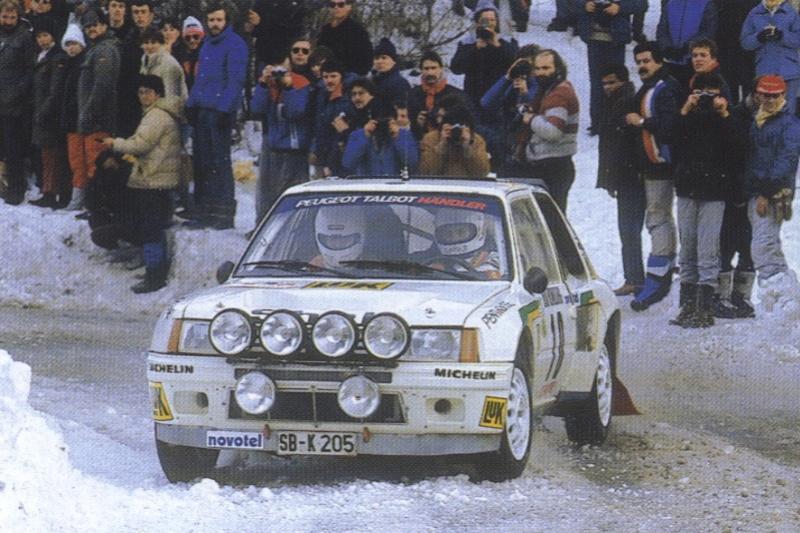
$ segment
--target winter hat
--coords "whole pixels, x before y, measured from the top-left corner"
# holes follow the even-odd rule
[[[97,10],[89,10],[82,15],[80,19],[81,27],[84,28],[98,23],[107,24],[107,20],[103,13]]]
[[[86,47],[85,37],[82,31],[78,26],[74,24],[69,24],[61,40],[61,45],[62,49],[66,47],[66,43],[71,42],[75,42],[79,43],[82,47]]]
[[[493,11],[499,19],[499,14],[496,6],[493,0],[479,0],[473,12],[473,19],[476,23],[478,21],[482,12],[489,10]]]
[[[391,57],[393,61],[397,62],[397,51],[395,46],[389,38],[383,37],[379,42],[374,49],[373,56],[376,57],[383,55]]]
[[[192,16],[188,16],[183,22],[182,31],[182,36],[197,34],[204,36],[205,34],[203,27],[200,21],[196,18]]]
[[[785,93],[787,89],[786,83],[782,77],[778,75],[763,75],[758,80],[756,88],[756,91],[767,94],[778,94]]]
[[[34,35],[43,32],[49,33],[57,43],[63,35],[64,28],[55,17],[48,13],[41,16],[31,17],[31,21]]]

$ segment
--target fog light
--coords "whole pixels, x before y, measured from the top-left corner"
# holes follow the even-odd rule
[[[241,409],[247,413],[253,415],[259,415],[265,413],[271,408],[274,403],[276,395],[276,387],[273,381],[266,375],[260,372],[250,372],[240,377],[236,384],[235,392],[234,396]]]
[[[434,410],[439,414],[446,414],[450,412],[452,408],[452,405],[450,401],[446,399],[440,399],[435,402],[434,406]]]
[[[377,409],[380,403],[380,393],[378,385],[371,380],[358,374],[347,379],[340,385],[337,396],[338,403],[341,409],[349,416],[353,418],[366,418],[373,414]]]

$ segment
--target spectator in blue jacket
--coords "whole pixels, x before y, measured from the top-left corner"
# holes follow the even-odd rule
[[[311,148],[310,163],[322,168],[322,173],[325,177],[339,174],[341,170],[341,152],[344,146],[340,146],[340,134],[347,131],[350,127],[344,117],[354,114],[355,109],[350,99],[346,93],[344,64],[335,59],[329,59],[322,64],[321,70],[324,89],[319,92],[315,110],[314,138]]]
[[[407,95],[411,87],[410,83],[403,77],[397,64],[397,52],[393,43],[387,38],[382,38],[374,50],[373,68],[371,78],[383,100],[392,104],[398,103],[405,106],[407,101]]]
[[[419,157],[419,149],[413,135],[409,129],[401,129],[397,122],[396,108],[383,106],[363,127],[354,131],[349,137],[343,156],[342,165],[348,174],[381,176],[382,175],[398,175],[403,169],[407,169],[410,173],[416,173]]]
[[[774,0],[766,0],[754,7],[745,20],[740,37],[742,47],[746,50],[755,51],[756,75],[776,74],[781,76],[787,84],[786,101],[790,112],[795,112],[797,92],[800,87],[800,66],[798,52],[800,48],[800,16],[797,11],[788,1]]]
[[[642,0],[614,0],[604,3],[582,0],[573,0],[574,5],[573,9],[577,14],[577,30],[580,37],[587,45],[590,86],[590,112],[591,124],[589,128],[590,135],[597,135],[602,121],[601,114],[604,94],[601,82],[601,72],[609,65],[624,64],[625,45],[631,41],[631,16],[643,10]]]
[[[753,260],[762,292],[761,299],[767,311],[784,297],[800,295],[794,273],[788,266],[783,253],[780,236],[782,222],[791,218],[791,207],[800,152],[800,121],[794,114],[789,112],[786,97],[787,85],[780,76],[768,75],[759,78],[756,87],[756,99],[760,106],[750,130],[751,151],[745,179],[745,192],[748,197],[748,214],[753,230],[751,247]]]
[[[241,101],[246,75],[248,50],[244,40],[233,32],[228,11],[220,4],[213,4],[206,9],[206,19],[209,32],[201,48],[195,81],[186,104],[187,112],[194,122],[193,145],[194,151],[195,211],[188,225],[195,228],[229,229],[233,227],[236,205],[230,153],[231,145],[231,132]]]
[[[692,74],[689,45],[690,42],[703,37],[713,39],[717,31],[718,22],[716,6],[712,0],[669,0],[663,8],[657,28],[656,36],[657,42],[662,51],[664,62],[670,73],[679,83],[681,87],[688,87],[688,81]]]
[[[290,186],[308,180],[308,151],[311,139],[311,118],[307,113],[311,90],[311,83],[303,76],[287,69],[288,61],[282,64],[266,66],[259,79],[251,103],[251,112],[264,115],[263,133],[263,146],[260,160],[256,199],[256,222],[260,221],[283,191]]]

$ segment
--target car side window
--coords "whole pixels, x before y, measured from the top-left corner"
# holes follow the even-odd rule
[[[553,282],[560,279],[558,268],[545,228],[535,211],[529,198],[521,198],[511,202],[511,213],[515,229],[515,236],[522,263],[523,274],[533,267],[540,267],[547,275],[549,280]]]
[[[579,252],[571,233],[567,227],[566,222],[550,197],[544,194],[536,193],[535,198],[549,228],[556,246],[559,261],[569,275],[583,280],[587,280],[587,274]]]

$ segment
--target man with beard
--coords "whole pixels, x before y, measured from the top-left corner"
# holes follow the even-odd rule
[[[625,115],[632,105],[635,93],[634,84],[630,82],[627,68],[623,64],[607,66],[601,73],[601,81],[605,96],[602,112],[603,120],[599,132],[598,167],[597,187],[604,189],[617,201],[618,230],[622,247],[621,253],[625,280],[623,285],[614,291],[616,295],[621,296],[633,294],[641,289],[644,283],[644,270],[642,258],[641,235],[644,222],[646,203],[644,185],[641,179],[637,174],[634,163],[634,138],[632,129],[625,124]]]
[[[632,310],[641,311],[662,300],[670,292],[673,263],[676,251],[676,227],[672,212],[674,195],[672,169],[671,149],[679,107],[681,90],[677,81],[669,75],[663,64],[663,58],[657,43],[645,43],[634,47],[634,56],[643,85],[637,92],[633,106],[625,118],[626,124],[638,130],[635,143],[637,172],[644,181],[647,206],[645,223],[651,238],[651,253],[647,261],[647,273],[643,289],[637,293],[631,304]]]
[[[791,219],[795,182],[800,152],[800,121],[789,109],[787,99],[787,84],[780,76],[768,75],[759,78],[756,84],[756,92],[759,109],[750,130],[751,151],[748,163],[744,189],[748,199],[748,215],[752,228],[752,256],[758,276],[761,303],[768,313],[778,309],[795,319],[800,318],[800,290],[795,272],[788,265],[782,249],[780,234],[782,223]]]
[[[393,43],[387,38],[382,38],[374,50],[373,68],[371,78],[378,90],[378,94],[382,97],[384,101],[393,104],[399,104],[406,105],[407,95],[410,89],[410,83],[403,77],[397,64],[397,52]]]
[[[32,103],[30,97],[36,56],[34,40],[26,24],[20,22],[21,9],[16,2],[9,0],[1,0],[0,5],[0,133],[8,183],[7,190],[3,192],[4,201],[10,205],[17,205],[23,202],[27,186],[24,171],[24,159],[29,149],[30,132],[25,126],[30,117]]]
[[[436,124],[432,121],[434,117],[429,115],[433,109],[438,107],[441,99],[451,94],[456,95],[467,102],[467,97],[461,90],[447,83],[442,58],[435,51],[429,51],[422,55],[419,65],[421,70],[421,85],[413,87],[408,94],[408,113],[412,123],[412,131],[417,139],[421,139],[424,134],[437,128]]]
[[[568,192],[575,178],[575,168],[571,157],[577,152],[577,136],[579,112],[579,103],[572,85],[567,79],[567,67],[563,60],[555,50],[541,50],[535,57],[533,70],[537,83],[537,92],[529,108],[522,116],[522,123],[530,128],[530,136],[526,149],[526,166],[523,178],[543,180],[557,205],[566,215]]]
[[[330,0],[327,4],[330,10],[330,22],[323,26],[318,37],[317,45],[329,47],[333,51],[336,58],[343,62],[347,72],[352,72],[362,76],[367,74],[372,63],[373,51],[369,34],[364,26],[353,18],[353,0]]]
[[[209,35],[202,44],[196,78],[186,104],[187,112],[193,120],[194,129],[193,138],[193,160],[195,185],[194,196],[196,209],[188,226],[196,228],[233,229],[236,206],[231,159],[231,131],[240,105],[245,82],[248,53],[247,45],[233,30],[227,9],[221,4],[212,4],[206,10],[206,19]]]

